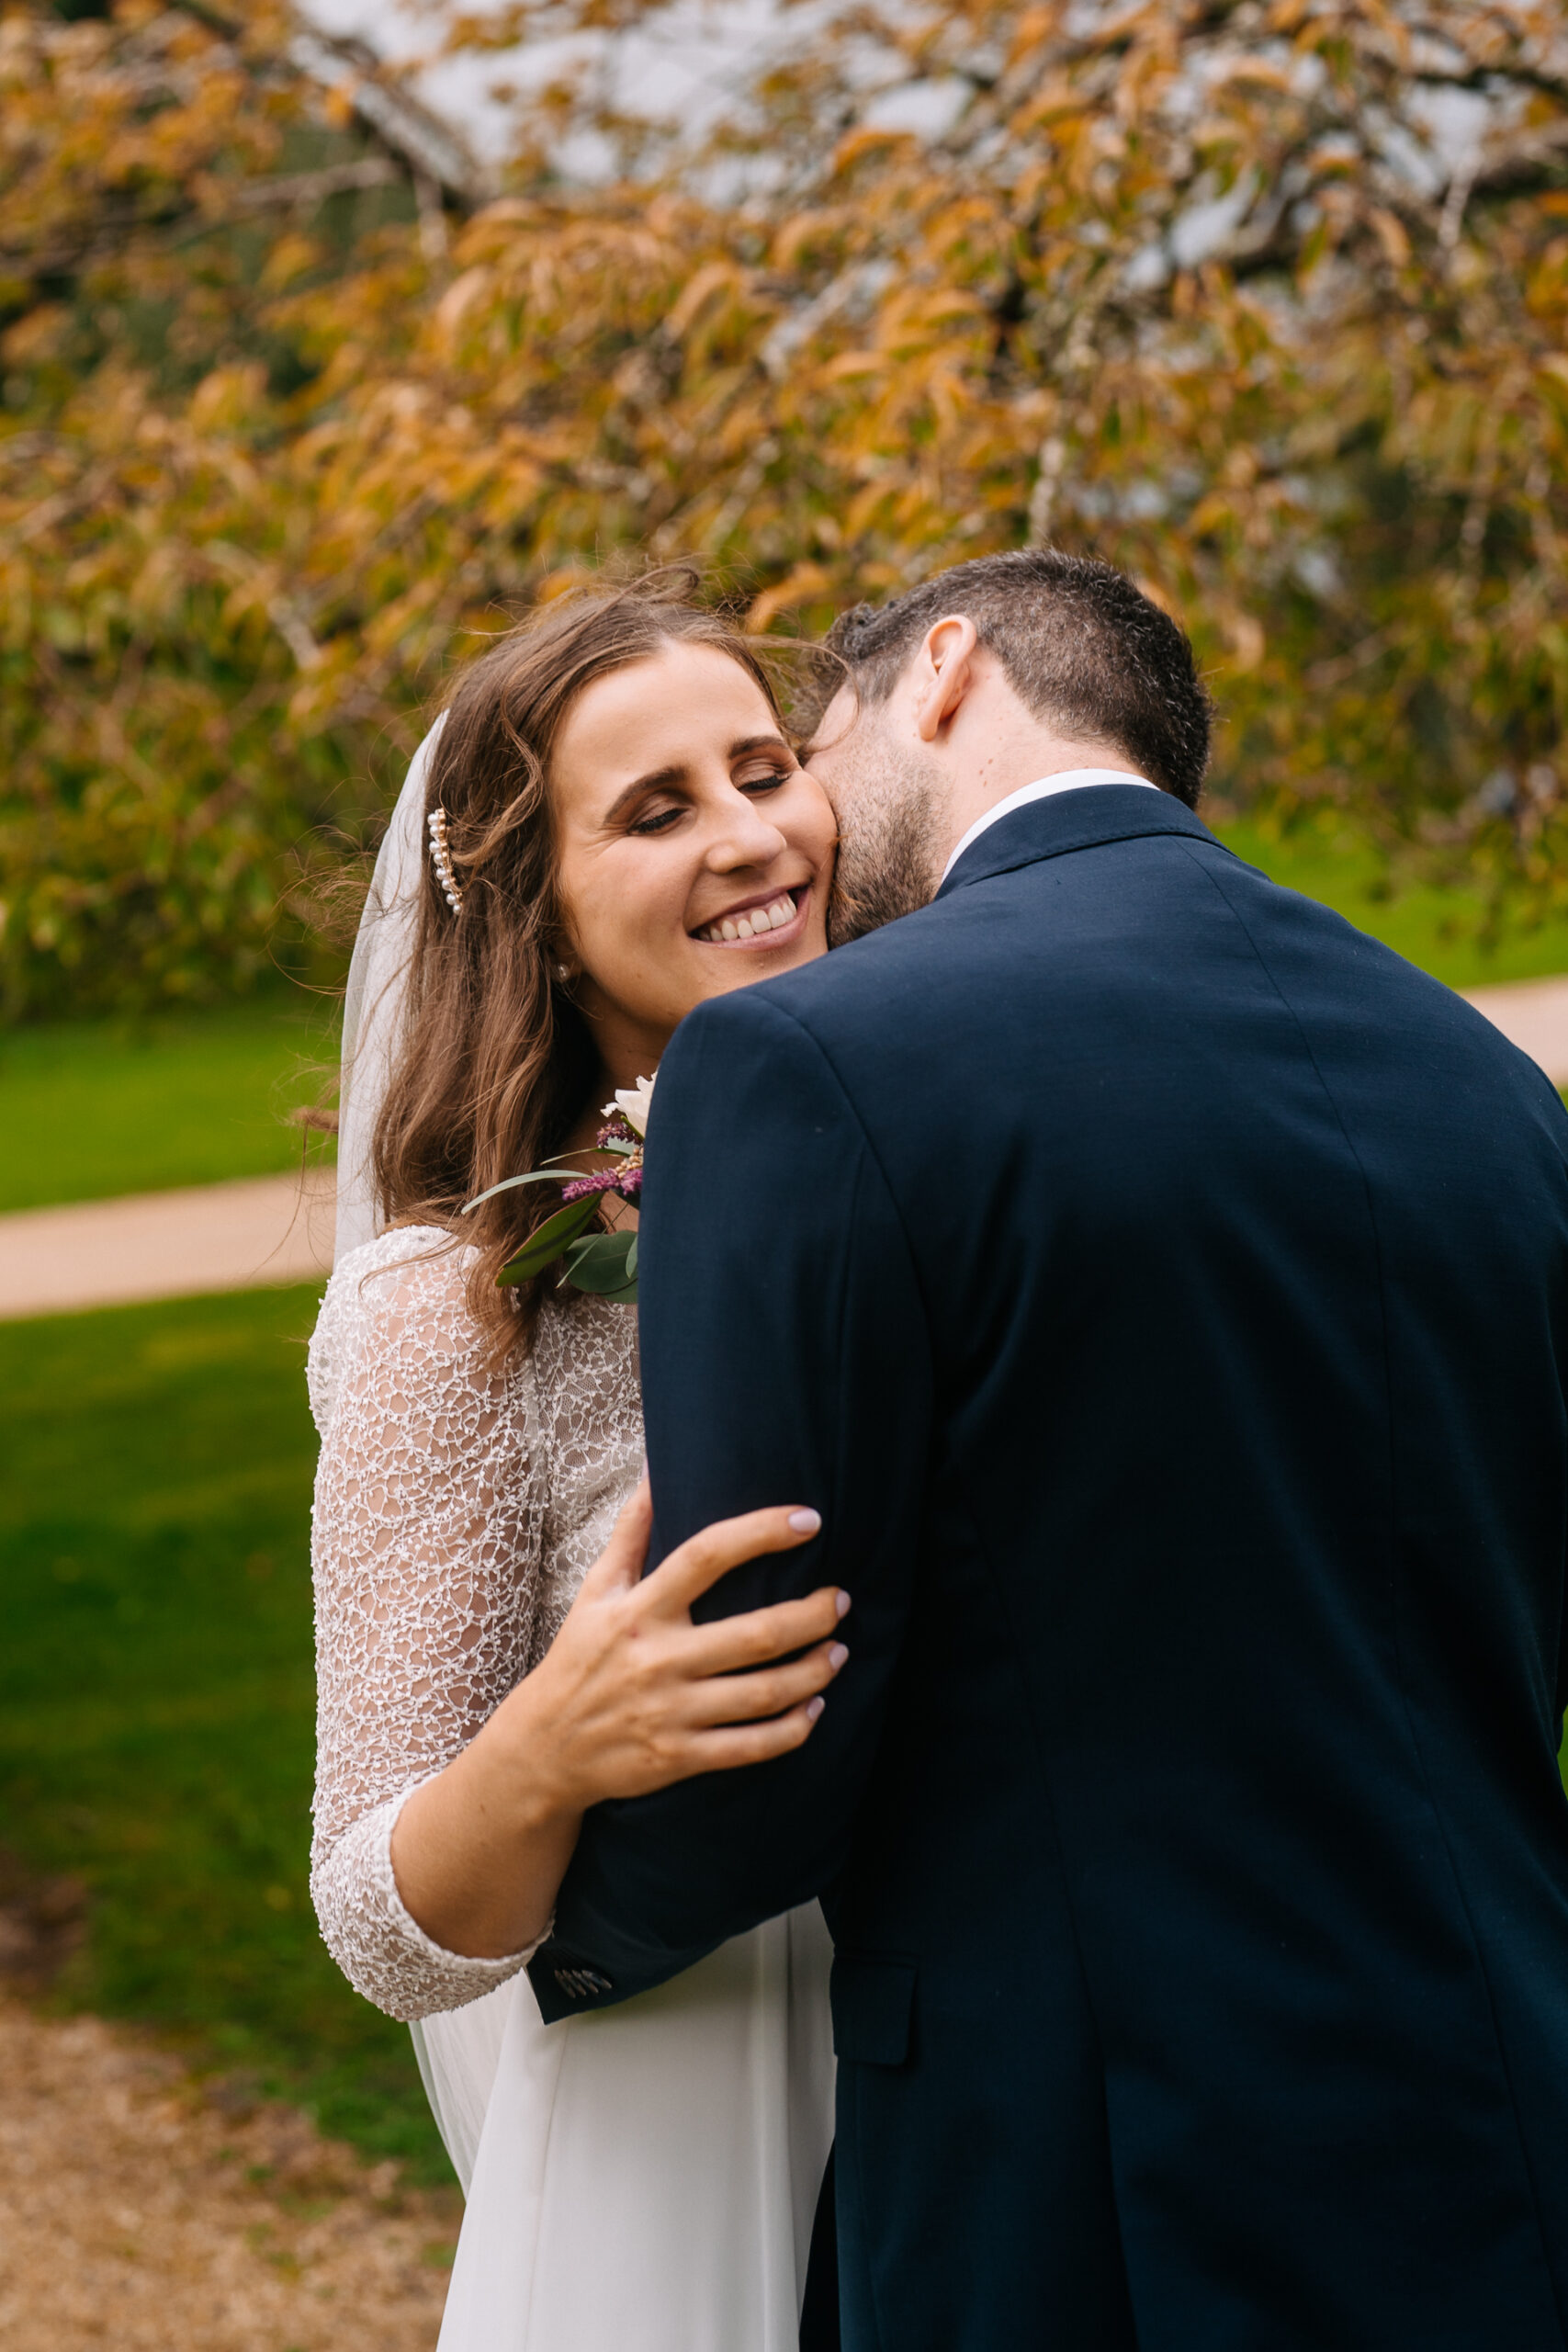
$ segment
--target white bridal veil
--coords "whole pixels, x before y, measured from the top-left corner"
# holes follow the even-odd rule
[[[441,723],[439,719],[415,752],[379,853],[352,957],[344,1010],[334,1262],[379,1234],[383,1222],[375,1192],[370,1157],[372,1138],[402,1030],[409,975],[426,859],[425,803],[430,757]],[[460,2010],[434,2017],[410,2029],[432,2110],[466,2194],[493,2082],[506,2017],[516,1984],[513,1980]]]
[[[355,944],[345,995],[343,1024],[334,1262],[376,1236],[382,1229],[370,1167],[370,1143],[401,1029],[425,856],[424,807],[430,755],[441,725],[439,720],[416,751],[381,847]]]

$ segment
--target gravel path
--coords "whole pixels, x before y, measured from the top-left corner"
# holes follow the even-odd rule
[[[1482,1010],[1519,1047],[1537,1060],[1558,1087],[1568,1085],[1568,976],[1468,990],[1469,1001]]]
[[[396,2165],[365,2166],[344,2147],[321,2140],[303,2116],[276,2105],[229,2113],[167,2053],[94,2018],[46,2019],[14,2001],[0,2000],[0,2340],[9,2352],[431,2352],[436,2338],[459,2212],[456,2193],[399,2192]]]
[[[134,1301],[305,1282],[331,1269],[333,1182],[330,1171],[309,1176],[268,1177],[0,1215],[0,1318],[14,1319]]]

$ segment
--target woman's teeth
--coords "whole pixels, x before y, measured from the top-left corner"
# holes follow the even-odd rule
[[[764,907],[749,910],[739,916],[728,916],[698,932],[696,935],[699,940],[712,944],[723,944],[749,939],[788,926],[795,920],[797,910],[793,895],[786,892]]]

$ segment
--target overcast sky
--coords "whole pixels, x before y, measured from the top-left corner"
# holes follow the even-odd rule
[[[727,95],[753,74],[770,50],[792,50],[809,40],[813,26],[845,4],[839,0],[670,0],[654,23],[629,32],[532,43],[514,52],[473,55],[435,64],[415,85],[432,106],[459,129],[479,155],[494,155],[504,147],[508,117],[487,94],[497,81],[545,83],[585,53],[596,59],[611,78],[609,95],[629,111],[677,119],[689,138],[701,132],[723,106]],[[1417,84],[1404,110],[1404,123],[1382,122],[1362,127],[1391,165],[1424,195],[1468,170],[1496,103],[1470,90]],[[443,9],[413,0],[299,0],[303,12],[330,31],[356,34],[389,58],[426,55],[438,46]],[[879,99],[873,92],[887,69],[868,51],[865,122],[941,137],[968,94],[957,81],[906,82]],[[595,141],[581,141],[563,146],[558,160],[571,176],[592,179],[606,169],[607,157]],[[1222,246],[1232,227],[1228,214],[1212,241]],[[1219,202],[1246,208],[1246,189]],[[1082,0],[1092,11],[1102,0]]]
[[[643,112],[676,117],[697,131],[722,103],[725,92],[770,42],[796,40],[810,20],[805,8],[791,9],[784,26],[774,0],[671,0],[656,29],[533,44],[516,52],[464,57],[437,64],[418,78],[422,96],[462,130],[479,153],[494,153],[505,137],[506,114],[487,96],[488,86],[504,78],[522,85],[547,81],[586,51],[609,64],[621,100]],[[389,57],[425,55],[439,44],[438,13],[368,0],[301,0],[302,12],[332,32],[357,35]]]

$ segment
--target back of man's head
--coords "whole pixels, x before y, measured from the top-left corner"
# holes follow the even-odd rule
[[[843,662],[856,698],[863,707],[886,701],[931,628],[946,615],[965,615],[1026,709],[1065,736],[1119,745],[1140,773],[1190,808],[1197,805],[1209,755],[1213,712],[1181,628],[1122,574],[1103,562],[1041,548],[978,558],[942,571],[880,608],[863,605],[840,616],[828,636],[827,647]]]

